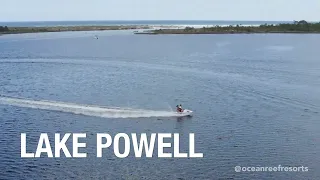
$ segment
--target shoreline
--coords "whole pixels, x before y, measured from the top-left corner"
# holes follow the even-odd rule
[[[153,30],[142,32],[136,32],[135,34],[157,35],[160,34],[266,34],[277,33],[290,34],[288,33],[295,34],[320,34],[320,23],[309,23],[303,20],[299,21],[294,21],[293,23],[279,24],[272,24],[250,25],[239,25],[219,26],[219,25],[208,27],[210,26],[196,27],[188,26],[184,28],[161,28]]]
[[[81,31],[96,31],[117,30],[125,30],[146,29],[151,29],[150,26],[146,25],[108,25],[106,26],[55,26],[35,27],[14,27],[0,26],[0,35],[13,34],[37,33],[52,32],[60,32]]]
[[[21,27],[16,26],[10,27],[4,26],[0,26],[0,35],[13,34],[37,33],[52,32],[60,32],[83,31],[96,31],[119,30],[135,30],[132,34],[143,35],[173,34],[264,34],[278,33],[289,34],[320,34],[320,23],[309,23],[303,20],[299,21],[294,21],[293,23],[279,24],[274,24],[248,25],[244,24],[236,25],[201,25],[197,24],[193,25],[169,24],[165,24],[125,25],[126,24],[118,25],[91,25],[71,26],[67,25],[63,26],[44,26],[36,27],[32,26],[28,27],[20,26]]]
[[[140,35],[182,35],[199,34],[197,35],[204,34],[204,35],[207,34],[219,35],[222,34],[255,34],[320,34],[320,32],[313,32],[295,31],[275,31],[257,32],[234,32],[230,31],[222,32],[177,32],[179,31],[175,32],[171,31],[173,32],[156,33],[154,32],[136,32],[133,34]]]

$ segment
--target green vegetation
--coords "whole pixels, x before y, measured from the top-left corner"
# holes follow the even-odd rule
[[[294,21],[294,23],[282,24],[275,25],[271,24],[270,25],[266,24],[265,24],[258,26],[243,26],[239,25],[233,26],[225,26],[223,27],[219,26],[207,27],[199,28],[187,27],[183,29],[164,29],[154,30],[145,34],[230,34],[253,33],[320,33],[320,23],[309,23],[303,20],[301,21]],[[142,34],[144,33],[135,33],[138,34]]]
[[[259,26],[244,26],[240,25],[232,26],[216,26],[199,28],[187,27],[183,29],[164,29],[152,30],[145,32],[135,32],[135,34],[230,34],[253,33],[320,33],[320,23],[309,23],[303,20],[301,21],[295,21],[292,23],[272,25],[274,24],[263,24]],[[65,26],[43,27],[14,27],[0,26],[0,34],[10,34],[27,33],[50,32],[73,31],[90,31],[113,30],[140,29],[150,29],[150,27],[146,25],[145,26],[141,25],[120,25],[116,26]]]
[[[136,29],[147,29],[150,27],[146,26],[133,26],[135,25],[129,26],[124,26],[118,25],[120,26],[65,26],[45,27],[14,27],[0,26],[0,34],[10,34],[29,33],[48,32],[53,32],[72,31],[92,31],[111,30],[117,30]]]
[[[0,26],[0,33],[3,32],[8,32],[9,30],[10,29],[6,26]]]

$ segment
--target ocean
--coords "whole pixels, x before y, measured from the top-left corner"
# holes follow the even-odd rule
[[[320,75],[319,48],[320,36],[316,34],[307,34],[185,35],[134,35],[132,30],[118,31],[40,33],[7,35],[0,36],[0,179],[204,179],[319,179],[320,155],[320,112]],[[195,133],[195,150],[204,154],[203,158],[157,158],[157,145],[153,158],[136,158],[132,152],[127,158],[116,158],[112,147],[104,149],[102,158],[96,158],[96,133],[108,133],[113,136],[118,133],[180,133],[180,151],[189,152],[189,133]],[[54,147],[54,133],[86,133],[86,139],[80,140],[88,145],[80,151],[88,154],[88,158],[49,158],[44,154],[39,158],[24,158],[20,157],[21,147],[21,133],[27,133],[27,152],[36,152],[40,133],[48,133],[52,147]],[[263,172],[251,171],[237,172],[237,166],[246,167],[275,167],[279,171]],[[177,104],[194,111],[193,117],[177,117],[174,112]],[[277,167],[294,167],[293,171],[286,171]],[[67,148],[72,150],[72,141],[67,141]],[[25,23],[26,26],[40,25],[38,23]],[[172,153],[173,147],[166,150]]]

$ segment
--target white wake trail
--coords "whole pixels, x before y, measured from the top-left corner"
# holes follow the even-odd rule
[[[157,111],[151,110],[135,109],[114,107],[107,107],[90,105],[70,103],[54,101],[36,100],[18,98],[8,97],[0,97],[0,104],[31,108],[37,109],[57,111],[83,115],[100,117],[107,118],[128,118],[151,117],[175,117],[184,116],[171,111]]]

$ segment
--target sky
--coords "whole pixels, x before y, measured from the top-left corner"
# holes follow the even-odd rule
[[[102,0],[2,0],[0,11],[0,22],[17,21],[57,21],[80,20],[244,20],[287,21],[299,20],[316,21],[320,21],[320,0],[192,0]]]

